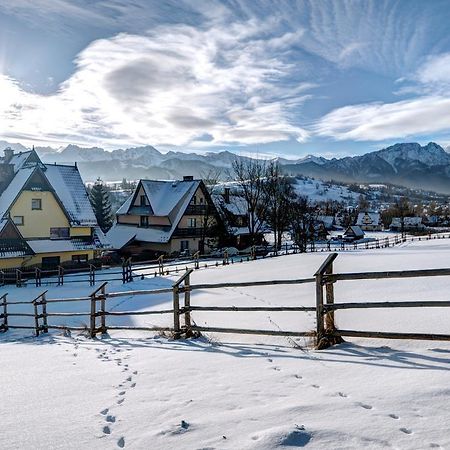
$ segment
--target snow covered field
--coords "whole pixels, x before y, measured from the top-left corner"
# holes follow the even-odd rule
[[[91,340],[74,333],[69,337],[54,333],[36,338],[27,333],[10,331],[0,337],[0,357],[3,388],[0,395],[0,448],[19,449],[131,448],[138,449],[263,449],[303,447],[317,449],[397,448],[402,449],[450,448],[450,434],[447,427],[450,419],[450,343],[438,342],[348,339],[347,343],[322,351],[313,351],[306,339],[211,334],[201,339],[176,341],[142,332],[114,332],[102,339]],[[438,268],[450,266],[450,242],[445,239],[404,244],[394,248],[343,253],[335,261],[335,272],[371,270]],[[352,310],[336,312],[337,326],[348,329],[448,333],[448,307],[401,311],[375,310],[366,312]],[[339,282],[335,286],[336,301],[359,301],[447,299],[450,280],[444,276],[431,279],[417,279]],[[289,256],[197,271],[192,276],[192,283],[310,277],[326,257],[326,253]],[[314,289],[312,285],[282,286],[193,291],[191,303],[196,305],[314,305]],[[296,330],[313,330],[314,313],[211,313],[192,313],[198,325]],[[171,307],[170,295],[127,297],[108,300],[110,310],[162,309]],[[146,325],[171,324],[171,317],[142,316],[108,318],[108,323]],[[48,288],[48,298],[88,295],[94,288],[79,284]],[[111,283],[108,291],[170,286],[171,279],[149,278],[126,285]],[[1,294],[8,290],[10,300],[30,300],[48,287],[2,288]],[[89,306],[80,302],[58,306],[58,310],[87,311]],[[77,318],[67,323],[79,325],[88,321]]]

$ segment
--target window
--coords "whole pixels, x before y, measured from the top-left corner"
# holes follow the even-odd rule
[[[200,200],[200,204],[204,204],[204,198],[202,197],[198,200]]]
[[[140,206],[146,206],[146,196],[144,195],[140,195]]]
[[[84,254],[80,255],[72,255],[72,262],[78,263],[87,262],[88,260],[88,256],[87,254]]]
[[[182,252],[186,250],[189,250],[189,241],[187,240],[184,240],[180,241],[180,249]]]
[[[65,239],[70,237],[70,232],[69,228],[63,227],[54,227],[50,228],[50,239]]]
[[[56,257],[42,257],[42,259],[41,268],[44,269],[48,270],[57,268],[60,264],[60,257],[58,256],[54,256]]]
[[[188,219],[188,227],[192,228],[196,228],[196,218],[192,218]]]
[[[32,199],[31,205],[31,209],[34,210],[42,210],[42,200],[40,199]]]
[[[143,227],[148,227],[149,223],[148,220],[148,216],[141,216],[140,219],[140,226]]]
[[[197,197],[194,195],[192,199],[192,204],[196,205],[197,201]]]
[[[24,224],[24,216],[14,216],[13,219],[14,224],[19,226],[23,226]]]

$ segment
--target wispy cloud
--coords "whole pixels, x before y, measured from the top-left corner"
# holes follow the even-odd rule
[[[31,130],[38,137],[48,136],[48,140],[67,138],[79,142],[92,142],[105,141],[111,145],[149,143],[167,145],[195,145],[198,137],[200,146],[206,133],[210,136],[209,145],[220,145],[233,143],[253,144],[295,139],[302,141],[307,138],[309,132],[291,122],[290,108],[296,107],[309,97],[304,93],[315,85],[290,78],[293,67],[283,55],[294,41],[299,39],[302,33],[273,33],[277,28],[276,19],[263,22],[253,21],[216,26],[202,29],[184,25],[161,26],[146,35],[120,34],[110,39],[97,40],[80,53],[76,60],[77,71],[52,96],[42,96],[24,91],[15,81],[3,76],[1,80],[3,94],[0,103],[0,117],[3,135],[27,133]]]

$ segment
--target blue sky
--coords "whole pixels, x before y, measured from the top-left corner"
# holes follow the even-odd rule
[[[450,1],[374,1],[178,0],[169,1],[131,0],[0,0],[0,139],[28,144],[57,146],[73,143],[86,146],[98,145],[109,149],[149,144],[163,150],[212,151],[227,149],[240,153],[280,155],[294,157],[311,153],[329,156],[361,154],[401,141],[437,142],[445,146],[450,144]]]

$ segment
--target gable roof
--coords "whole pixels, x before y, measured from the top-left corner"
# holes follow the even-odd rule
[[[142,185],[149,202],[153,213],[152,215],[170,217],[171,227],[154,227],[142,228],[134,225],[116,224],[108,231],[107,236],[114,248],[120,249],[133,240],[157,243],[165,243],[169,242],[175,230],[198,187],[202,185],[201,180],[185,181],[175,181],[141,180],[133,193],[116,213],[117,215],[128,214],[133,207],[134,200]]]
[[[343,235],[352,234],[356,237],[363,237],[365,234],[363,230],[358,226],[352,225],[353,226],[349,226]]]
[[[13,237],[4,237],[4,236],[0,238],[0,259],[20,257],[23,257],[35,254],[27,243],[23,238],[17,228],[10,219],[2,219],[0,222],[0,237],[9,227],[11,232],[13,231],[12,235],[16,235]]]
[[[76,166],[50,165],[45,165],[46,170],[45,175],[63,206],[69,217],[70,222],[74,225],[83,226],[97,226],[97,221],[94,213],[87,193],[79,172]]]
[[[380,213],[376,212],[360,212],[358,215],[357,222],[356,220],[356,225],[360,226],[363,225],[369,225],[367,224],[374,225],[379,225],[381,217],[380,218]],[[363,221],[366,216],[370,220],[371,221],[367,223]]]
[[[29,155],[25,158],[17,158],[16,163],[22,165],[6,188],[0,195],[0,218],[5,217],[7,213],[28,182],[35,173],[39,173],[48,184],[54,195],[67,217],[71,225],[82,226],[97,226],[97,221],[91,205],[83,182],[76,166],[50,165],[44,165],[39,162],[34,162],[29,164],[25,164],[29,156],[34,152],[25,152]],[[21,157],[26,154],[19,155],[17,157]]]

